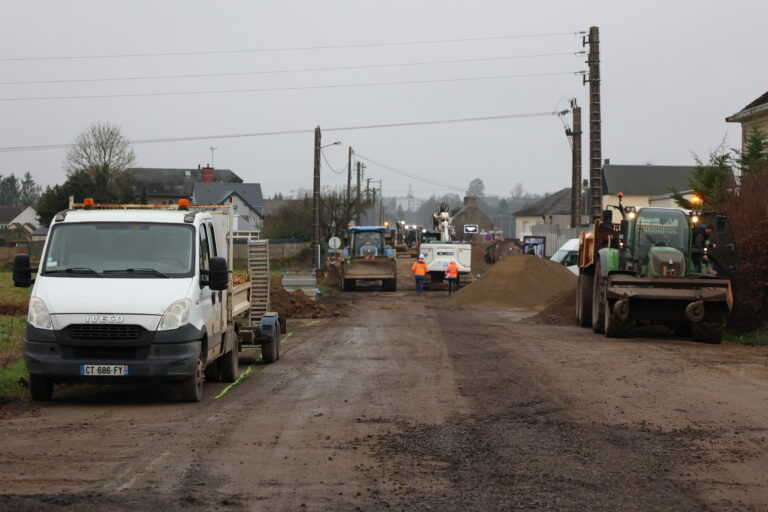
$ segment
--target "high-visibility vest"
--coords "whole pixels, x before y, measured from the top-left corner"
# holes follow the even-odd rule
[[[449,278],[457,278],[459,273],[459,269],[458,265],[452,263],[451,262],[446,269],[446,274],[447,274]]]
[[[412,266],[412,271],[414,275],[419,276],[423,276],[427,274],[428,269],[426,264],[422,262],[415,262]]]

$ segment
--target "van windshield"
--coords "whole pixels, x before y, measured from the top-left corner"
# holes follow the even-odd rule
[[[139,277],[153,278],[186,277],[193,275],[194,247],[194,227],[186,225],[153,223],[106,222],[90,223],[72,223],[55,225],[50,233],[46,254],[41,263],[42,275],[73,277],[108,277],[112,278]]]

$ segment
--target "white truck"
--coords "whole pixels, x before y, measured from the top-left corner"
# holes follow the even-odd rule
[[[97,205],[88,199],[57,214],[52,222],[38,268],[30,268],[29,255],[19,255],[14,262],[13,278],[15,286],[32,287],[23,351],[29,373],[31,397],[38,402],[51,399],[56,382],[72,381],[119,383],[177,381],[183,401],[201,401],[204,380],[233,382],[238,376],[240,340],[238,319],[251,314],[251,282],[232,286],[234,217],[231,205],[191,206],[183,199],[179,205]],[[247,338],[261,345],[264,361],[271,362],[279,357],[280,319],[276,313],[262,313],[256,326],[246,323]],[[269,276],[256,276],[266,282]]]
[[[431,283],[438,283],[443,281],[446,268],[451,261],[455,262],[459,268],[459,275],[458,284],[471,282],[471,243],[457,241],[448,206],[441,203],[433,215],[434,231],[423,230],[422,235],[422,241],[419,247],[420,253],[423,257],[430,277],[425,284],[428,288]]]

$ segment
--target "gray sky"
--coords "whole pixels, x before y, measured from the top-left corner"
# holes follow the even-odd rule
[[[704,154],[724,137],[737,146],[741,128],[723,121],[768,89],[768,68],[763,63],[768,40],[768,2],[762,1],[536,1],[271,1],[72,1],[6,2],[0,39],[0,58],[100,55],[309,47],[559,33],[601,28],[604,155],[614,163],[691,164],[690,151]],[[562,75],[422,84],[146,97],[6,101],[10,98],[276,88],[570,72],[586,69],[585,57],[557,56],[364,69],[151,80],[11,85],[0,85],[0,147],[69,143],[95,120],[118,124],[130,140],[175,137],[334,127],[552,111],[567,107],[567,99],[576,96],[587,118],[587,91],[578,76]],[[322,143],[343,142],[324,151],[335,169],[345,168],[347,145],[376,161],[446,184],[442,190],[370,164],[367,176],[382,179],[385,195],[404,195],[411,183],[417,197],[464,187],[475,177],[483,178],[488,193],[504,195],[519,181],[531,192],[555,191],[570,184],[570,152],[560,122],[555,116],[494,121],[325,133]],[[581,37],[563,35],[450,43],[183,56],[0,61],[0,82],[230,73],[391,64],[536,55],[581,51]],[[216,146],[215,167],[234,169],[245,181],[261,182],[265,195],[312,187],[313,135],[303,134],[134,146],[140,167],[193,167],[211,161],[210,145]],[[31,172],[38,181],[49,185],[63,181],[62,163],[66,150],[0,152],[0,174]],[[323,184],[342,185],[347,176],[333,174],[323,162]],[[584,166],[587,162],[587,140],[584,136]]]

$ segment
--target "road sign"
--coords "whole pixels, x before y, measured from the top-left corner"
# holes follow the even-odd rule
[[[336,250],[340,248],[341,246],[341,240],[337,237],[333,237],[328,240],[328,244],[331,249]]]
[[[484,236],[484,240],[487,242],[491,242],[493,240],[493,236],[490,234],[485,234]]]
[[[476,224],[465,224],[464,227],[464,233],[467,234],[477,234],[479,231],[479,226]]]

